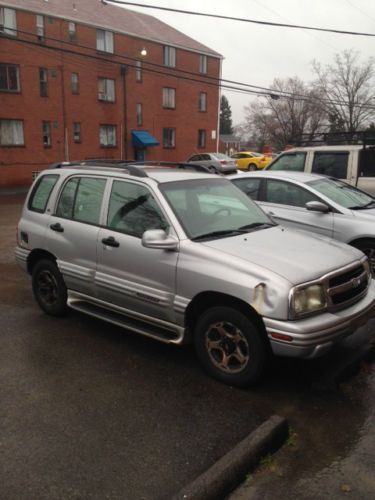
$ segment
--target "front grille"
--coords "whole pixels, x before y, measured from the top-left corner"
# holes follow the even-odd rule
[[[368,276],[362,264],[357,266],[342,273],[336,274],[330,278],[327,284],[328,287],[327,292],[332,307],[342,306],[354,303],[362,298],[366,291],[368,286]]]

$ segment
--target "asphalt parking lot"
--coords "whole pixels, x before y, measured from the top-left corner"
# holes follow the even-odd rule
[[[276,413],[286,417],[307,443],[319,438],[319,454],[333,460],[337,442],[329,438],[332,422],[341,421],[340,432],[360,431],[360,423],[368,417],[362,401],[352,401],[331,390],[335,382],[335,369],[372,337],[374,322],[350,339],[351,345],[342,348],[323,359],[312,362],[277,360],[264,381],[257,388],[242,390],[222,385],[207,377],[200,367],[191,348],[178,348],[162,344],[131,334],[113,326],[75,312],[62,319],[48,317],[39,310],[32,297],[29,277],[23,274],[14,263],[15,228],[21,208],[23,195],[0,196],[0,225],[3,237],[0,242],[0,401],[0,497],[8,499],[68,499],[89,498],[168,499],[213,464],[266,419]],[[318,421],[325,422],[323,427],[316,426]]]

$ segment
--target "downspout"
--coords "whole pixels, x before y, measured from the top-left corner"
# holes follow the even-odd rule
[[[120,70],[122,80],[123,100],[123,142],[124,146],[125,158],[120,158],[123,159],[128,159],[128,142],[127,137],[128,133],[127,126],[127,118],[128,120],[127,112],[127,91],[126,82],[127,66],[125,65],[121,65]]]
[[[63,134],[63,143],[64,157],[64,161],[69,161],[69,154],[68,135],[68,131],[66,125],[66,102],[65,97],[64,74],[64,66],[62,65],[60,66],[61,82],[61,92],[62,102]]]
[[[219,140],[220,120],[220,113],[221,93],[221,89],[222,69],[222,60],[220,57],[219,81],[218,96],[218,111],[217,120],[216,139],[216,152],[219,152]]]

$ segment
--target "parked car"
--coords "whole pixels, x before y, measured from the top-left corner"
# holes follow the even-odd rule
[[[366,147],[359,145],[338,145],[336,146],[327,146],[303,147],[291,149],[282,153],[269,164],[266,168],[267,171],[277,171],[281,170],[294,171],[304,171],[310,173],[322,174],[338,178],[375,196],[375,148],[370,146]]]
[[[305,230],[342,241],[358,248],[368,256],[375,272],[375,198],[368,194],[340,180],[325,176],[300,172],[271,171],[260,174],[246,174],[232,178],[233,182],[250,197],[255,201],[276,221],[288,227]]]
[[[226,175],[236,172],[237,168],[236,162],[228,156],[224,154],[220,153],[203,153],[192,155],[186,162],[199,165],[206,167],[215,172]]]
[[[94,165],[67,165],[41,172],[29,191],[17,229],[16,261],[31,276],[34,296],[42,311],[55,316],[63,315],[69,307],[137,333],[167,343],[178,344],[193,341],[199,358],[209,374],[226,383],[243,386],[255,383],[263,373],[269,354],[306,358],[312,358],[322,354],[375,314],[375,290],[367,257],[361,251],[339,242],[329,241],[278,226],[247,196],[226,178],[196,171],[194,167],[117,164],[101,163]]]
[[[266,167],[272,160],[272,155],[265,155],[261,153],[249,151],[245,151],[243,152],[238,152],[231,155],[231,158],[235,160],[237,164],[237,168],[241,170],[245,170],[252,171],[260,170]]]

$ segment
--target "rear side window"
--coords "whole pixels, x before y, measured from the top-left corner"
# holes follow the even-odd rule
[[[244,178],[242,179],[234,180],[233,183],[238,187],[249,197],[254,200],[259,200],[259,193],[261,181],[261,179],[253,178]]]
[[[34,188],[29,200],[28,205],[29,210],[37,212],[44,213],[52,190],[56,183],[59,177],[58,175],[44,175],[39,179]]]
[[[299,207],[303,208],[307,202],[314,201],[318,201],[318,198],[307,190],[294,184],[287,182],[275,180],[268,180],[266,184],[266,201],[272,203]]]
[[[297,152],[295,153],[287,153],[282,155],[275,160],[266,170],[280,171],[278,170],[295,171],[304,171],[305,162],[306,156],[306,152]]]
[[[375,177],[375,149],[367,149],[365,150],[361,150],[359,158],[360,158],[359,168],[358,172],[360,177]]]
[[[106,183],[105,179],[85,177],[74,177],[67,182],[64,187],[59,200],[56,212],[56,216],[70,219],[90,224],[99,225],[100,213],[104,191]]]
[[[347,152],[315,152],[314,157],[312,168],[313,173],[321,174],[342,179],[347,179],[347,173],[349,153]]]

